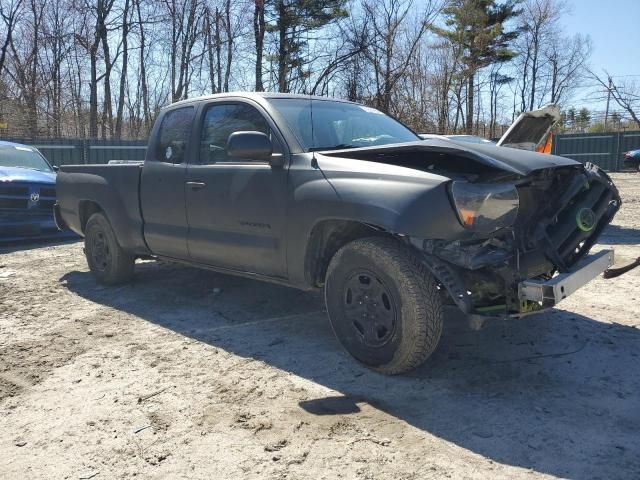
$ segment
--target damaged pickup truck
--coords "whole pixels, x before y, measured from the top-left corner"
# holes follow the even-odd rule
[[[242,93],[214,95],[176,103],[162,110],[151,134],[144,164],[63,166],[57,178],[58,203],[54,211],[59,228],[68,228],[85,237],[85,252],[90,270],[99,282],[112,285],[131,279],[136,258],[154,257],[306,289],[323,288],[331,326],[345,349],[364,365],[386,374],[401,374],[419,365],[434,351],[441,335],[444,304],[456,305],[468,315],[520,315],[552,306],[607,269],[614,261],[610,249],[588,256],[589,251],[621,205],[619,194],[608,176],[596,167],[560,157],[496,146],[464,143],[440,138],[421,139],[408,128],[377,110],[353,103],[306,96]]]

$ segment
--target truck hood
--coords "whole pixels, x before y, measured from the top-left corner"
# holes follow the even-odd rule
[[[0,182],[29,182],[49,184],[55,184],[56,177],[55,173],[16,167],[0,167]]]
[[[537,110],[527,112],[523,112],[509,128],[496,144],[500,146],[516,148],[527,150],[534,151],[543,143],[554,124],[560,120],[561,115],[560,108],[554,104],[549,104]]]
[[[535,171],[544,169],[580,165],[580,163],[567,158],[511,148],[489,145],[458,142],[444,138],[431,138],[421,141],[383,146],[321,152],[325,156],[388,164],[431,173],[447,177],[459,175],[480,175],[499,172],[521,176],[526,176]]]

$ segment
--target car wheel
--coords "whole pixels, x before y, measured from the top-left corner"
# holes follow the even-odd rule
[[[94,213],[87,222],[85,230],[85,253],[90,270],[99,283],[110,285],[124,283],[132,277],[134,268],[135,258],[123,250],[118,243],[114,232],[107,218],[101,213]]]
[[[406,372],[420,365],[433,353],[440,339],[443,324],[442,305],[436,281],[407,246],[393,239],[382,237],[371,237],[354,241],[341,248],[330,261],[325,284],[325,299],[331,325],[339,341],[351,355],[366,366],[382,373],[392,375]]]

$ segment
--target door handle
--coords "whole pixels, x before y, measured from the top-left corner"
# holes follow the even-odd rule
[[[190,182],[186,182],[186,185],[190,187],[191,187],[192,190],[199,190],[205,187],[206,185],[207,184],[203,182],[199,182],[189,181]]]

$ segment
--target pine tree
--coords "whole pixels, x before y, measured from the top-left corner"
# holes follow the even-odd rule
[[[308,73],[303,68],[309,63],[308,52],[308,38],[310,33],[314,32],[339,19],[348,16],[345,6],[348,0],[273,0],[265,2],[265,9],[271,18],[266,31],[277,34],[276,42],[278,46],[277,58],[278,72],[277,70],[278,88],[279,92],[289,92],[292,73],[297,74],[298,78],[304,78]]]
[[[477,73],[482,69],[493,64],[506,62],[512,59],[516,54],[510,49],[511,43],[519,36],[516,30],[507,31],[504,24],[509,20],[519,15],[521,11],[516,8],[517,0],[509,0],[499,4],[494,0],[452,0],[443,11],[445,18],[445,23],[448,28],[434,28],[435,32],[455,45],[461,53],[460,63],[463,67],[462,74],[466,80],[466,133],[473,134],[474,103],[475,97],[475,81]]]

